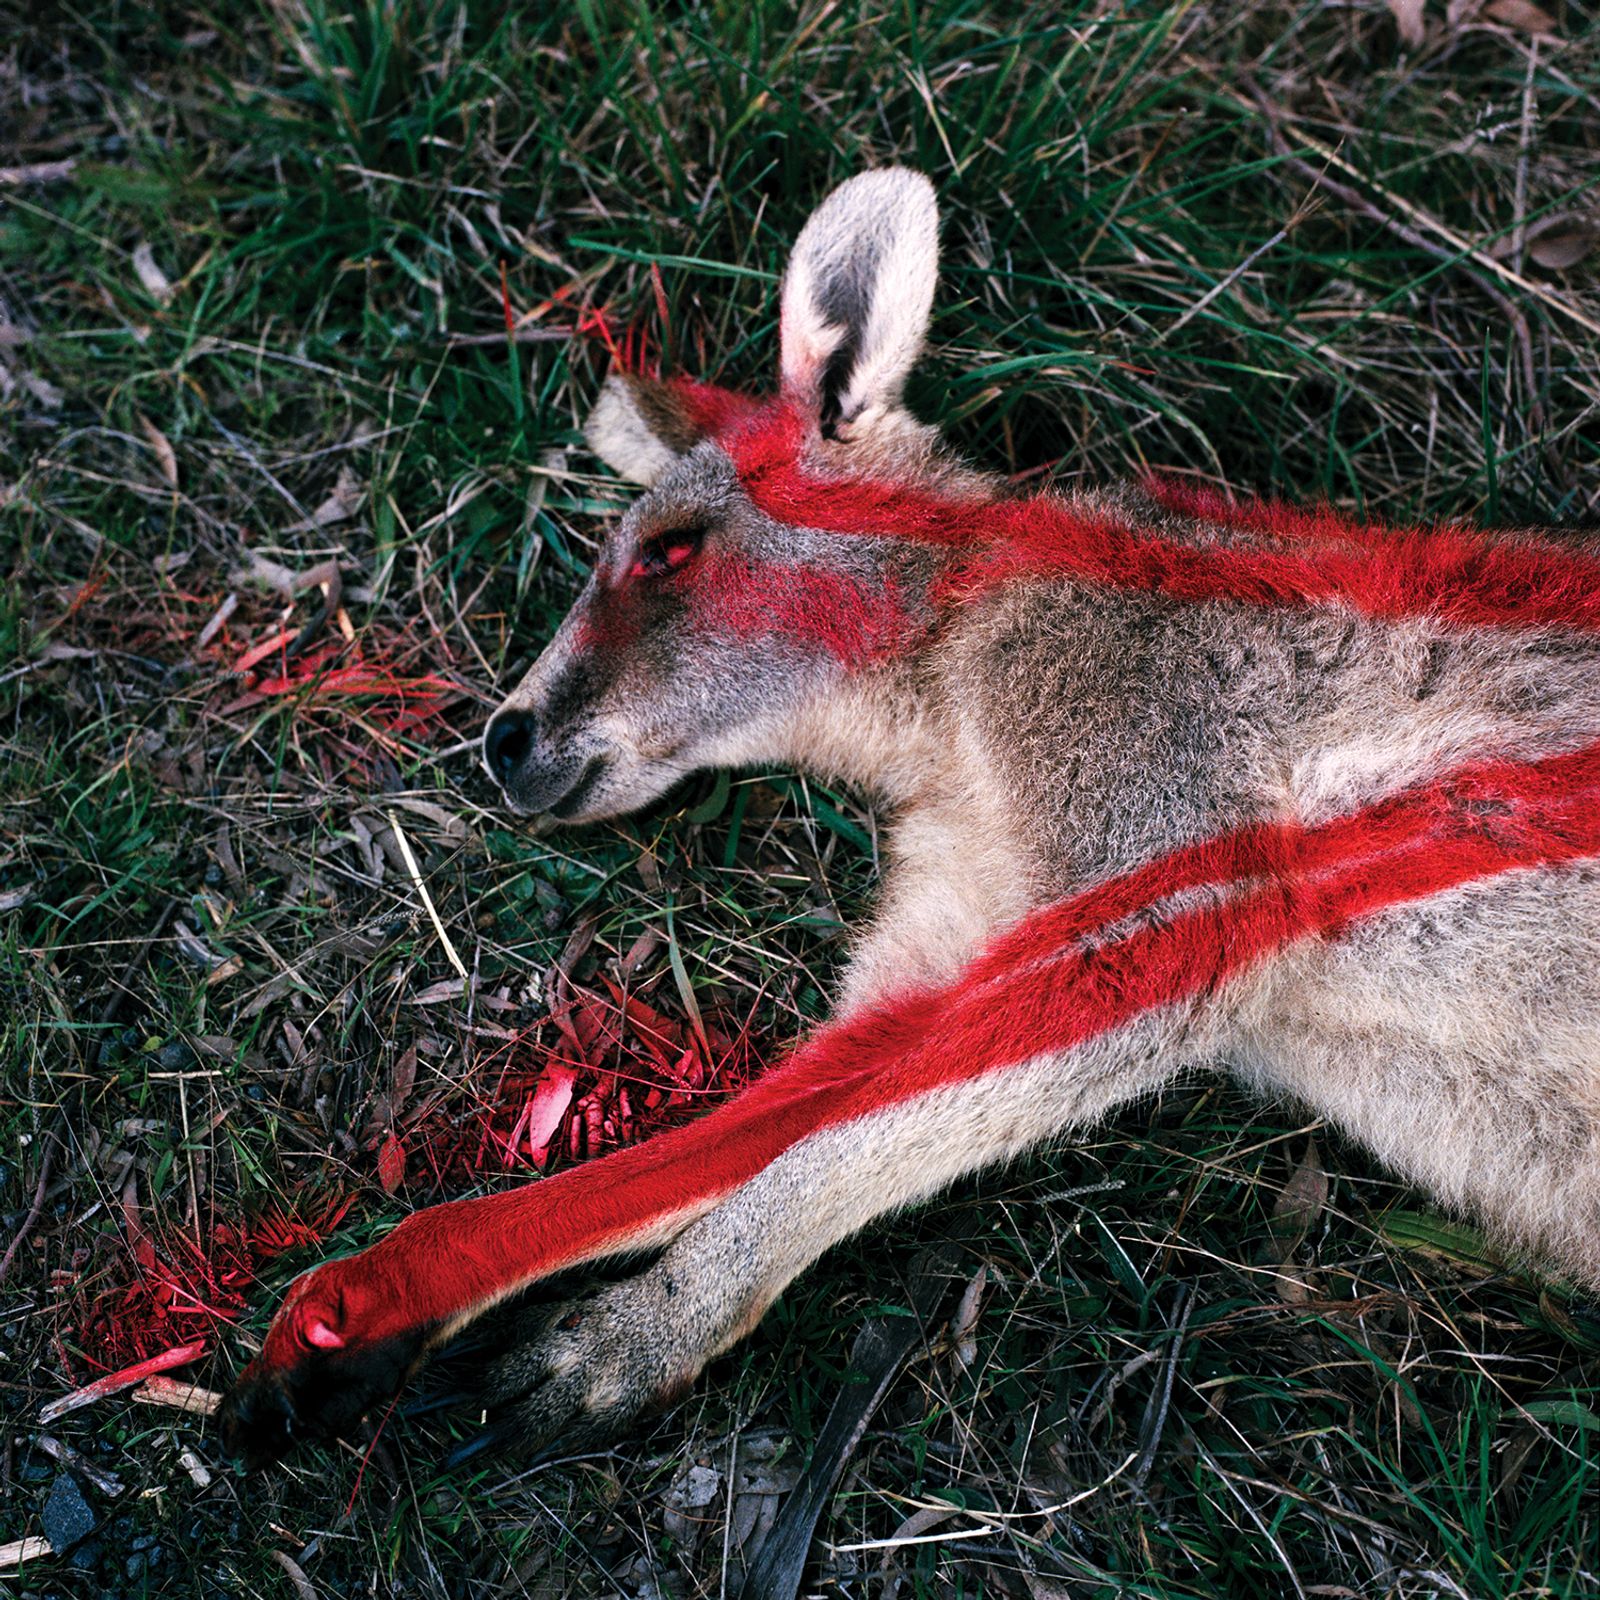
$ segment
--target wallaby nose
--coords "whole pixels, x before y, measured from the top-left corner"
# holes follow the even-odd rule
[[[485,764],[493,777],[504,786],[528,752],[535,732],[535,720],[531,713],[519,710],[506,710],[495,715],[486,727],[483,743]]]

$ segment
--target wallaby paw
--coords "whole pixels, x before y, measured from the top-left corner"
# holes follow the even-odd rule
[[[697,1340],[680,1329],[670,1307],[671,1283],[648,1273],[544,1310],[534,1335],[491,1362],[482,1384],[482,1401],[489,1416],[483,1429],[456,1452],[453,1461],[464,1460],[492,1449],[538,1461],[599,1448],[623,1434],[641,1415],[672,1403],[691,1385],[710,1356],[697,1350]]]

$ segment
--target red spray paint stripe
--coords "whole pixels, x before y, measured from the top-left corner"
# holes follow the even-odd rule
[[[1379,542],[1392,538],[1396,530],[1392,525],[1358,521],[1325,503],[1303,506],[1276,500],[1240,499],[1218,488],[1151,474],[1144,479],[1144,489],[1156,503],[1177,516],[1286,542],[1345,542],[1355,545]],[[1482,539],[1483,535],[1467,528],[1455,528],[1455,532]]]
[[[763,562],[759,565],[741,557],[706,553],[674,583],[690,601],[692,625],[713,637],[792,639],[825,649],[851,670],[892,656],[911,637],[912,625],[892,580],[873,586],[845,574],[814,566]]]
[[[1297,938],[1335,935],[1356,919],[1512,868],[1559,864],[1600,853],[1600,750],[1600,744],[1540,761],[1479,763],[1365,811],[1313,828],[1251,829],[1181,852],[1025,919],[945,991],[908,995],[875,1011],[825,1028],[738,1098],[691,1125],[534,1186],[419,1212],[366,1253],[321,1267],[298,1282],[270,1331],[257,1370],[292,1365],[299,1357],[298,1331],[318,1316],[341,1328],[347,1344],[362,1345],[462,1315],[559,1267],[625,1247],[661,1221],[699,1214],[810,1134],[1046,1053],[1071,1048],[1157,1010],[1195,1000]],[[1140,925],[1095,949],[1081,939],[1155,900],[1201,885],[1233,887],[1233,893]]]
[[[702,435],[720,436],[754,421],[763,411],[763,403],[737,391],[683,377],[674,377],[667,385],[688,415],[693,428]]]
[[[1385,528],[1343,518],[1330,510],[1236,501],[1217,492],[1151,481],[1154,498],[1177,514],[1265,537],[1266,548],[1193,547],[1110,515],[1087,514],[1051,494],[1007,500],[985,492],[941,493],[868,477],[824,477],[800,465],[811,434],[802,414],[780,402],[759,403],[714,386],[677,384],[694,418],[728,453],[755,505],[775,519],[826,531],[893,537],[947,549],[954,559],[940,597],[958,603],[1020,578],[1056,575],[1194,601],[1231,600],[1266,606],[1344,605],[1370,616],[1395,619],[1428,615],[1454,626],[1558,627],[1600,632],[1600,561],[1527,534],[1491,536],[1458,527]]]

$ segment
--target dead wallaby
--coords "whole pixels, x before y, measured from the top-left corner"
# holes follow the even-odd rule
[[[802,231],[783,285],[780,384],[772,399],[623,375],[606,382],[587,431],[601,458],[648,490],[611,534],[571,615],[486,729],[484,759],[511,807],[538,828],[628,814],[704,767],[783,763],[860,786],[891,819],[881,903],[843,982],[835,1019],[739,1097],[691,1125],[521,1190],[418,1212],[370,1249],[300,1277],[223,1414],[232,1447],[253,1460],[351,1425],[437,1346],[494,1303],[571,1264],[651,1248],[654,1264],[580,1301],[547,1309],[489,1373],[492,1428],[530,1448],[591,1443],[694,1380],[823,1250],[877,1216],[1077,1126],[1188,1071],[1226,1066],[1246,1081],[1305,1102],[1416,1183],[1575,1277],[1600,1287],[1600,563],[1578,543],[1449,528],[1389,529],[1154,481],[1104,494],[1020,496],[950,460],[900,399],[925,333],[936,278],[937,206],[923,176],[897,168],[864,173],[833,192]]]

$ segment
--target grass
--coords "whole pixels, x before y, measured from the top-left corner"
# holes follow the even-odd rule
[[[326,1249],[358,1245],[439,1191],[420,1163],[388,1194],[373,1127],[461,1126],[492,1097],[512,1038],[539,1028],[559,972],[595,989],[631,954],[637,990],[670,1019],[697,1008],[774,1046],[813,1019],[874,879],[875,820],[858,799],[772,772],[702,780],[648,817],[534,846],[495,812],[470,740],[560,616],[621,493],[582,451],[576,429],[608,363],[602,323],[691,373],[759,386],[773,366],[776,275],[808,207],[862,164],[903,159],[931,173],[946,206],[944,291],[913,402],[988,467],[1072,484],[1158,467],[1394,517],[1592,523],[1600,490],[1600,248],[1587,250],[1600,180],[1600,38],[1580,8],[1550,0],[1556,35],[1428,7],[1424,43],[1404,49],[1383,5],[630,4],[529,8],[409,1],[112,4],[0,10],[0,168],[0,244],[0,897],[2,1244],[23,1236],[5,1286],[0,1540],[35,1532],[59,1468],[39,1447],[36,1405],[92,1372],[82,1307],[129,1278],[140,1234],[173,1252],[273,1206],[312,1218],[331,1196],[352,1201]],[[863,1318],[905,1300],[896,1272],[924,1236],[955,1239],[966,1278],[986,1274],[971,1341],[914,1358],[855,1457],[821,1529],[808,1593],[978,1596],[1591,1595],[1600,1590],[1596,1317],[1580,1298],[1513,1269],[1297,1112],[1198,1084],[835,1251],[649,1436],[552,1474],[440,1468],[458,1421],[395,1418],[372,1451],[314,1452],[253,1481],[222,1473],[214,1440],[182,1415],[112,1401],[64,1420],[55,1435],[123,1478],[88,1545],[10,1579],[20,1594],[286,1594],[288,1557],[320,1594],[720,1594],[817,1433]],[[359,696],[328,687],[352,654],[325,618],[278,694],[228,673],[252,645],[315,621],[319,594],[281,586],[333,558],[360,658],[388,680]],[[198,1377],[223,1385],[308,1249],[262,1260],[238,1331],[169,1309],[168,1339],[202,1325],[214,1348]],[[422,860],[431,898],[478,986],[470,1004],[393,850],[392,813]],[[923,1543],[855,1553],[938,1505]],[[707,1505],[675,1511],[693,1464],[716,1475]],[[237,607],[207,645],[199,635],[230,593]],[[504,340],[506,301],[530,336]]]

